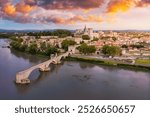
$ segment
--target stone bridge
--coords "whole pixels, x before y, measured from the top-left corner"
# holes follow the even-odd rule
[[[53,57],[53,58],[49,60],[39,64],[31,67],[23,71],[17,73],[16,76],[16,83],[19,84],[26,84],[30,83],[29,77],[32,72],[36,69],[38,69],[43,72],[45,72],[50,71],[50,67],[48,66],[52,63],[54,64],[58,64],[60,63],[62,58],[65,58],[69,56],[70,55],[74,54],[75,52],[75,50],[77,46],[70,46],[68,50],[69,51],[61,55]]]

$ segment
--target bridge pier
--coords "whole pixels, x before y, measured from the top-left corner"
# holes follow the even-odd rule
[[[26,79],[18,80],[16,80],[16,83],[19,84],[30,84],[30,81],[27,77]]]
[[[46,72],[50,71],[50,67],[46,67],[44,68],[40,68],[41,73],[42,72]]]
[[[56,65],[57,64],[61,64],[61,61],[57,61]]]
[[[22,74],[17,74],[16,77],[16,83],[19,84],[29,84],[30,82],[30,80]]]

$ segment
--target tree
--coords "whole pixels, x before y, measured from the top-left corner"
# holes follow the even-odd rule
[[[48,57],[49,56],[52,54],[54,54],[58,52],[58,49],[56,47],[49,45],[48,45],[46,50],[45,53]]]
[[[110,56],[115,57],[113,56],[120,55],[121,54],[121,50],[120,47],[116,46],[114,46],[104,45],[102,49],[102,53],[106,55],[106,56]]]
[[[18,41],[13,41],[9,44],[13,47],[12,48],[16,49],[20,49],[21,43]]]
[[[123,46],[122,44],[122,48],[128,48],[128,46],[124,44]]]
[[[76,43],[76,42],[72,40],[66,40],[68,39],[65,40],[61,43],[62,47],[65,51],[68,51],[68,47],[71,45],[75,45]]]
[[[116,37],[112,37],[112,40],[115,41],[118,39]]]
[[[79,43],[82,44],[86,42],[82,41]]]
[[[28,45],[26,44],[24,44],[20,46],[19,50],[23,52],[25,52],[28,47]]]
[[[28,52],[32,54],[36,54],[38,50],[37,49],[37,44],[35,43],[33,43],[29,46],[28,51]]]
[[[90,42],[98,41],[99,39],[94,37],[94,39]]]
[[[102,53],[106,55],[109,53],[109,48],[110,46],[108,45],[104,45],[102,49]]]
[[[82,39],[85,40],[90,40],[90,37],[87,35],[82,35]]]
[[[29,32],[28,35],[31,36],[35,36],[36,38],[37,39],[38,39],[42,36],[57,36],[61,38],[67,37],[68,36],[72,36],[72,32],[68,30],[58,29],[59,30],[49,31],[35,32]]]
[[[82,45],[77,48],[80,52],[80,53],[87,54],[95,53],[96,49],[96,47],[94,46],[89,46],[85,43],[82,43],[84,44],[80,44]]]
[[[43,42],[41,43],[40,44],[40,48],[42,52],[46,52],[45,51],[47,48],[46,44],[47,43]]]

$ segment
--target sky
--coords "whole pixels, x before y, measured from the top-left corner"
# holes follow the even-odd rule
[[[85,24],[88,27],[98,30],[150,30],[150,0],[0,0],[0,29],[15,29],[19,30],[26,29],[40,29],[38,30],[45,29],[68,29],[72,30],[77,29],[84,28]]]

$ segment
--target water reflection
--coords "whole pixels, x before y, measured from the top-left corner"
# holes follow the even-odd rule
[[[79,63],[80,67],[83,69],[92,68],[96,66],[93,64],[85,64]]]
[[[16,56],[18,58],[25,59],[32,63],[40,63],[40,62],[48,60],[48,58],[42,58],[41,56],[41,60],[39,59],[35,59],[40,57],[35,56],[34,58],[33,55],[28,54],[17,51],[13,49],[11,49],[11,54]]]
[[[50,71],[48,72],[43,72],[39,71],[39,69],[34,70],[30,75],[29,78],[31,81],[31,83],[29,84],[23,85],[17,84],[15,83],[16,88],[18,92],[18,93],[22,93],[22,94],[26,93],[33,87],[39,84],[45,80],[46,80],[46,77],[47,79],[50,74],[51,76],[51,73],[57,73],[59,69],[61,66],[58,66],[51,64],[50,64],[49,68],[50,66]]]

